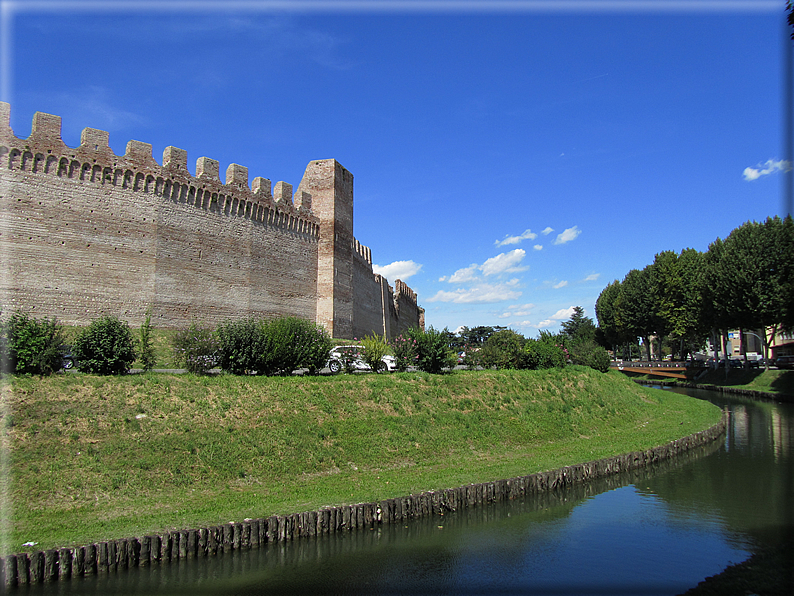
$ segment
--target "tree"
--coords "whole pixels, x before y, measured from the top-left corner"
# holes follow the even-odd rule
[[[592,318],[586,317],[584,310],[581,306],[576,306],[570,319],[561,324],[562,329],[561,333],[573,343],[586,342],[591,342],[595,340],[596,331],[596,327],[593,322]]]
[[[650,267],[651,318],[653,330],[657,338],[659,348],[658,353],[661,359],[663,341],[665,337],[674,331],[674,326],[680,310],[682,290],[677,261],[678,257],[674,251],[663,251],[655,256],[654,262]]]
[[[679,271],[679,279],[681,283],[680,307],[673,321],[673,336],[687,346],[687,351],[691,353],[702,346],[710,330],[710,319],[708,313],[708,306],[706,288],[706,260],[705,253],[689,248],[681,251],[677,263]],[[685,354],[681,353],[682,359]]]
[[[793,30],[791,34],[791,39],[794,40],[794,3],[790,0],[787,5],[788,14],[787,19],[788,24],[792,27]]]
[[[620,292],[616,300],[615,313],[615,322],[621,336],[632,343],[636,342],[636,338],[641,337],[646,345],[647,357],[650,361],[650,350],[649,337],[654,331],[651,315],[652,311],[652,299],[650,293],[650,269],[648,265],[642,270],[633,269],[629,271],[620,285]]]
[[[786,265],[781,273],[781,291],[783,298],[783,302],[781,314],[781,327],[785,330],[790,331],[794,331],[794,220],[790,214],[782,222],[780,250]]]
[[[617,352],[616,348],[623,340],[615,320],[617,299],[620,293],[620,282],[615,280],[603,289],[598,298],[595,305],[595,311],[598,322],[598,326],[602,333],[605,341],[612,349],[615,356]]]

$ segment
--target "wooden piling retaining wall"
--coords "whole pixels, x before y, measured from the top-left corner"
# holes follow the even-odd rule
[[[635,452],[530,475],[387,499],[376,502],[330,507],[283,516],[273,516],[195,529],[176,530],[137,537],[98,542],[83,546],[13,554],[0,558],[0,590],[5,592],[19,586],[113,573],[130,568],[164,564],[182,559],[209,557],[232,551],[254,549],[269,543],[284,543],[301,538],[374,527],[381,524],[399,523],[431,515],[440,515],[457,510],[564,488],[658,463],[714,441],[724,434],[727,426],[727,411],[719,423],[706,430],[645,451]]]

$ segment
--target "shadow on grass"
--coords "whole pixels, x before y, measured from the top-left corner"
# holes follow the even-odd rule
[[[787,370],[771,383],[771,387],[775,389],[778,392],[794,395],[794,370]]]

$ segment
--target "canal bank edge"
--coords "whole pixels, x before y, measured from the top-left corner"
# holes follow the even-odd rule
[[[124,569],[178,561],[182,559],[211,556],[226,552],[251,549],[272,542],[288,542],[299,538],[372,527],[515,498],[583,483],[599,478],[633,470],[672,458],[679,454],[715,441],[726,432],[728,412],[723,411],[721,421],[710,428],[654,448],[519,477],[458,487],[372,502],[326,508],[283,516],[273,516],[196,529],[178,530],[130,538],[98,542],[83,546],[14,554],[0,558],[0,589],[4,591],[17,586],[55,581],[114,572]]]
[[[783,393],[778,393],[766,392],[738,387],[717,385],[713,384],[701,384],[684,381],[652,380],[643,379],[632,379],[637,383],[643,385],[658,385],[664,387],[677,387],[691,389],[696,389],[727,393],[738,396],[756,400],[774,401],[788,403],[794,403],[794,395]]]

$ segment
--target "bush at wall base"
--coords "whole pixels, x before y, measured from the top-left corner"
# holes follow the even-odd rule
[[[205,374],[210,370],[216,367],[219,361],[220,342],[215,331],[211,328],[194,321],[188,328],[181,329],[175,333],[171,340],[176,362],[181,365],[189,372],[196,374]]]
[[[72,348],[72,353],[77,362],[77,368],[82,372],[103,375],[112,375],[125,374],[136,359],[135,341],[128,325],[116,317],[112,316],[105,316],[93,321],[90,326],[80,332]]]
[[[311,372],[315,372],[324,367],[327,361],[332,342],[325,329],[313,322],[295,317],[284,317],[266,322],[266,333],[269,337],[270,347],[265,370],[260,372],[271,375],[273,374],[288,375],[298,368],[307,368]]]
[[[416,367],[423,372],[438,374],[447,369],[453,368],[456,363],[456,357],[453,351],[449,348],[445,331],[436,330],[432,326],[428,329],[410,328],[406,333],[407,337],[416,342]]]
[[[261,319],[254,317],[230,321],[220,325],[216,331],[218,342],[218,364],[222,370],[231,374],[242,375],[265,371],[267,355],[270,349],[270,339],[266,332],[266,323]]]
[[[64,341],[62,328],[57,322],[55,318],[38,320],[23,313],[14,313],[10,318],[0,323],[0,362],[2,366],[2,372],[18,374],[29,374],[48,375],[60,369],[62,363],[61,354],[61,347]]]

